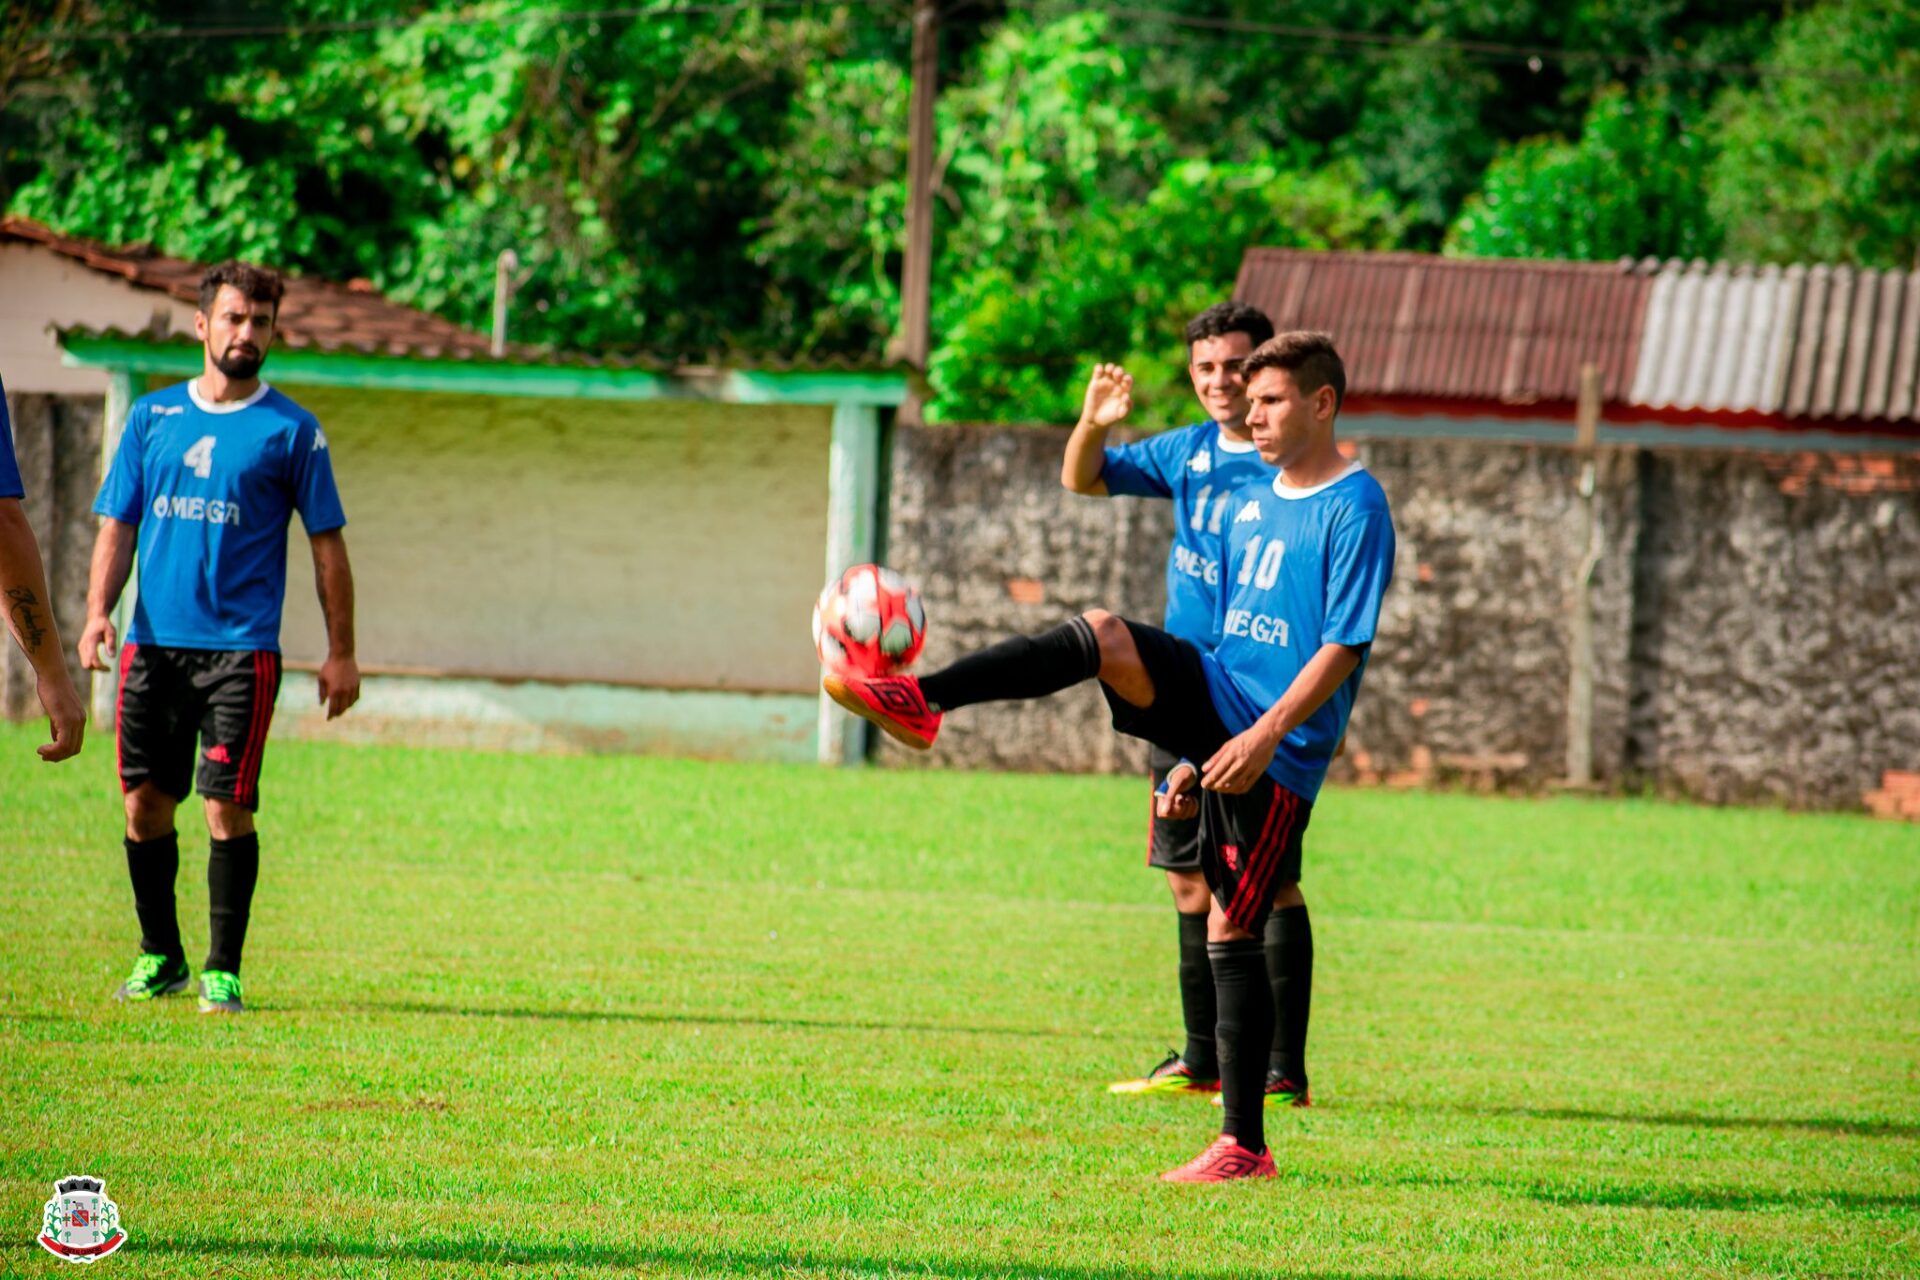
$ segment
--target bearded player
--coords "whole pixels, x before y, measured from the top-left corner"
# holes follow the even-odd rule
[[[116,998],[141,1002],[186,989],[191,979],[175,910],[174,886],[179,863],[176,809],[192,787],[199,791],[209,831],[209,947],[198,985],[202,1013],[238,1013],[245,1009],[239,973],[261,854],[256,826],[261,766],[281,676],[279,641],[290,520],[297,511],[308,536],[329,641],[317,688],[329,720],[345,712],[359,697],[360,677],[354,653],[353,587],[328,443],[314,416],[259,379],[274,333],[284,285],[276,273],[231,261],[209,270],[201,282],[195,329],[204,346],[200,376],[136,400],[94,510],[102,518],[91,565],[87,621],[78,648],[85,666],[106,670],[117,643],[112,614],[138,549],[137,594],[125,643],[119,647],[118,764],[126,822],[124,846],[141,936],[140,953]]]

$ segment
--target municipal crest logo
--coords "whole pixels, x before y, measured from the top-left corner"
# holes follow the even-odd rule
[[[55,1182],[56,1197],[45,1203],[43,1229],[38,1238],[40,1244],[50,1252],[68,1262],[91,1263],[118,1250],[126,1242],[126,1233],[120,1227],[117,1206],[104,1195],[104,1181],[86,1176],[71,1176]]]
[[[1211,453],[1204,450],[1191,457],[1187,465],[1189,469],[1195,473],[1203,475],[1210,473],[1211,467]]]

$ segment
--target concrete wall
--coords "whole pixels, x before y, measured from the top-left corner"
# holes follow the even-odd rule
[[[360,662],[371,671],[802,693],[817,692],[817,668],[806,639],[811,606],[824,573],[830,407],[744,406],[681,402],[601,403],[289,387],[286,391],[316,413],[327,433],[349,523],[346,535],[355,571]],[[318,662],[326,648],[308,548],[297,529],[290,540],[289,591],[281,644],[290,663]]]
[[[192,333],[193,306],[156,291],[113,279],[38,244],[0,243],[0,378],[10,392],[105,395],[108,376],[101,370],[64,367],[50,326]]]
[[[1888,771],[1920,770],[1920,459],[1611,448],[1599,458],[1600,562],[1592,588],[1595,652],[1594,764],[1601,781],[1721,801],[1765,800],[1817,807],[1857,808]],[[1579,554],[1574,496],[1578,462],[1566,448],[1546,444],[1369,438],[1356,448],[1394,501],[1400,561],[1338,776],[1366,781],[1464,780],[1485,785],[1543,786],[1565,775],[1570,582]],[[1072,498],[1057,487],[1064,432],[1048,429],[941,428],[900,432],[895,445],[888,560],[919,581],[929,603],[928,666],[1013,632],[1037,630],[1094,604],[1155,620],[1164,604],[1160,576],[1170,533],[1165,504]],[[1023,708],[972,708],[950,720],[938,751],[922,756],[883,746],[882,760],[902,766],[1135,770],[1139,751],[1115,746],[1097,695],[1082,690]]]

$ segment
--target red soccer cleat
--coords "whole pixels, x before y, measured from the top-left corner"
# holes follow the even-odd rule
[[[913,676],[868,676],[845,671],[827,673],[822,680],[822,687],[834,701],[849,712],[873,723],[901,743],[915,750],[928,750],[938,735],[943,713],[931,710],[921,692],[918,678]]]
[[[1207,1183],[1249,1178],[1276,1177],[1275,1165],[1270,1151],[1256,1154],[1239,1145],[1236,1139],[1223,1134],[1198,1156],[1187,1164],[1161,1175],[1161,1180],[1176,1183]]]

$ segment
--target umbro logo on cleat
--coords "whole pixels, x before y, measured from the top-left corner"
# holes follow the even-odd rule
[[[1250,500],[1239,510],[1234,519],[1235,523],[1253,522],[1261,519],[1261,510],[1257,500]]]
[[[902,686],[895,684],[878,684],[873,689],[874,696],[888,711],[904,715],[918,715],[922,709],[918,701]]]

